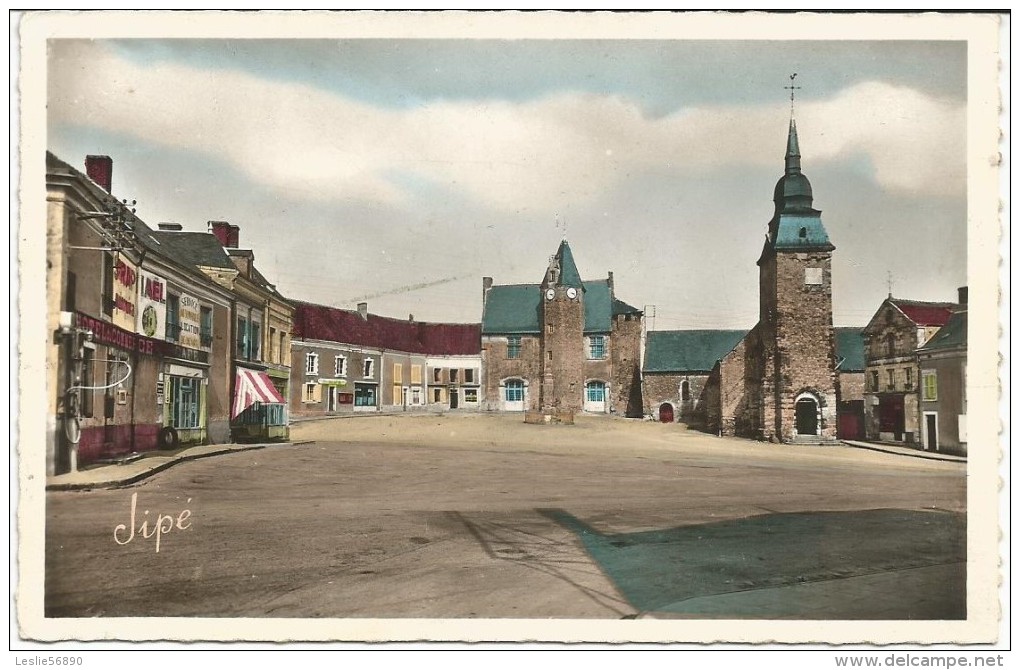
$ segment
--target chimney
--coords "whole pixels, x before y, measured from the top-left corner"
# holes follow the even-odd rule
[[[413,324],[415,321],[414,316],[413,314],[409,314],[408,321],[409,319],[409,323]]]
[[[612,271],[608,271],[608,276],[607,283],[610,290],[611,297],[614,295],[614,276]]]
[[[968,301],[968,286],[958,287],[958,303],[962,305],[967,305]]]
[[[239,248],[239,227],[234,225],[229,225],[228,238],[228,244],[224,245],[230,248]]]
[[[178,232],[183,230],[183,226],[179,223],[167,222],[160,222],[158,225],[158,229],[161,231],[171,231]]]
[[[229,247],[229,230],[231,226],[228,222],[220,221],[208,221],[208,231],[212,233],[219,241],[223,247]]]
[[[493,277],[483,277],[483,307],[486,301],[487,295],[493,284]]]
[[[359,302],[357,305],[357,310],[359,315],[362,319],[367,321],[368,315],[368,306],[367,302]]]
[[[112,193],[112,158],[104,155],[87,155],[85,161],[86,173],[89,178],[101,187],[108,193]]]

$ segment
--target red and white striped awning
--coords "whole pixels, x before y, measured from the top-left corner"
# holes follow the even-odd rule
[[[284,404],[285,400],[265,373],[260,371],[238,368],[236,378],[234,398],[231,417],[235,418],[256,402],[275,404]]]

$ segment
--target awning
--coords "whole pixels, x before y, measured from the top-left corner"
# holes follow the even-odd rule
[[[239,368],[237,371],[234,398],[231,417],[235,418],[256,402],[275,404],[284,404],[285,401],[269,378],[264,372]]]

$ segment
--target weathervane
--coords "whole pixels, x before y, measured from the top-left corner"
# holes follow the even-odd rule
[[[794,81],[798,73],[794,73],[790,75],[790,85],[783,88],[790,90],[791,119],[793,119],[794,113],[794,109],[795,91],[802,88],[794,85]]]

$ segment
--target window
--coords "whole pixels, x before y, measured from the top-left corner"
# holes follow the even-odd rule
[[[464,389],[464,401],[467,403],[478,403],[478,389]]]
[[[360,407],[376,407],[376,388],[372,386],[356,384],[355,389],[355,406]]]
[[[450,377],[450,383],[458,383],[459,379],[459,369],[450,369],[449,373]]]
[[[680,394],[682,402],[688,402],[690,399],[690,384],[688,380],[682,380],[680,387]]]
[[[521,336],[508,336],[507,353],[507,359],[519,359],[521,356]]]
[[[805,285],[823,285],[823,268],[805,268]]]
[[[904,368],[905,378],[905,389],[911,389],[913,384],[912,375],[912,369],[908,367],[909,368]]]
[[[280,358],[280,362],[290,365],[290,354],[289,350],[288,337],[285,332],[280,332],[279,336]]]
[[[213,325],[212,320],[212,308],[204,306],[200,308],[200,340],[201,346],[206,347],[211,346],[213,337],[212,336]]]
[[[438,403],[442,402],[442,389],[436,388],[433,391],[433,402]]]
[[[588,402],[605,402],[605,384],[601,382],[589,382],[586,386],[586,397]]]
[[[523,401],[523,392],[524,386],[522,380],[508,380],[505,384],[505,400],[508,402],[519,402]]]
[[[305,371],[306,375],[314,375],[318,374],[318,354],[314,352],[310,352],[306,354],[305,367]]]
[[[179,339],[181,328],[179,320],[179,296],[172,294],[167,294],[166,299],[166,339],[175,342]]]
[[[411,380],[410,380],[412,384],[420,384],[422,380],[421,379],[421,365],[412,365],[411,368]]]
[[[887,372],[887,385],[890,390],[895,389],[895,381],[894,370],[890,369]]]
[[[170,377],[171,395],[171,419],[173,428],[199,428],[199,415],[200,379],[180,377]]]
[[[871,371],[871,390],[878,391],[879,387],[879,375],[878,371]]]
[[[938,399],[937,388],[937,374],[935,370],[924,370],[922,373],[922,400],[927,401],[935,401]]]
[[[433,371],[433,381],[436,383],[440,383],[442,380],[442,368],[435,368]]]
[[[279,425],[287,425],[286,406],[282,404],[273,403],[260,406],[264,409],[266,425],[276,426]]]
[[[464,373],[464,379],[465,383],[475,383],[475,369],[465,369]]]
[[[338,377],[346,376],[347,372],[347,360],[345,356],[341,355],[336,355],[334,361],[334,375]]]
[[[374,359],[365,359],[363,366],[363,377],[370,378],[374,376]]]
[[[250,323],[249,356],[249,360],[261,360],[261,347],[260,324],[253,320]]]
[[[319,386],[316,382],[304,383],[302,399],[304,403],[310,403],[319,402],[320,397]]]
[[[236,339],[236,358],[247,358],[247,354],[248,348],[247,344],[249,335],[248,330],[248,324],[247,319],[239,316],[237,320]],[[168,330],[169,328],[169,319],[168,321]]]
[[[280,363],[280,355],[276,333],[276,329],[270,326],[269,341],[269,362],[274,363]]]
[[[402,382],[402,364],[393,364],[393,382]]]
[[[413,405],[422,405],[421,387],[412,387],[411,392],[412,396],[411,403]]]
[[[589,346],[588,357],[589,359],[600,360],[605,358],[605,340],[604,336],[598,335],[589,337]]]

